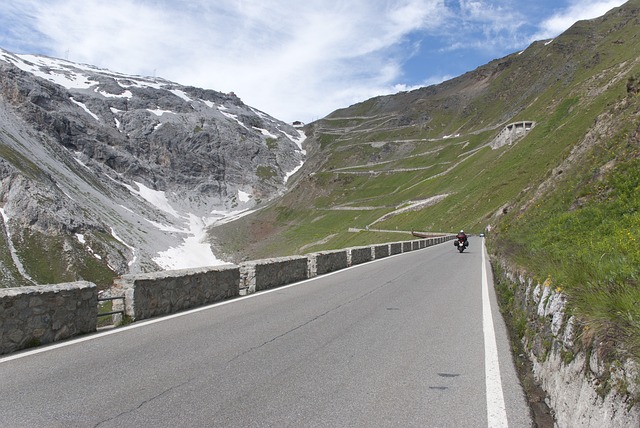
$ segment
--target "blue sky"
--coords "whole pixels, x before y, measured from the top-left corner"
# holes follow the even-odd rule
[[[0,48],[16,53],[41,54],[136,75],[161,77],[182,84],[235,93],[247,104],[282,120],[309,122],[323,117],[335,110],[372,97],[434,84],[460,75],[490,61],[524,49],[534,41],[553,38],[579,20],[594,18],[626,2],[620,0],[382,0],[17,0],[0,4]]]

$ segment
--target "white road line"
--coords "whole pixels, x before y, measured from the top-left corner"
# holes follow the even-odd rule
[[[489,293],[485,254],[486,251],[483,239],[482,250],[482,291],[483,313],[483,326],[485,350],[485,374],[488,427],[493,428],[508,427],[508,423],[507,418],[502,387],[495,333],[490,302]]]

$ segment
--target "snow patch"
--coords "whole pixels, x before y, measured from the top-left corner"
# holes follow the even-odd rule
[[[254,126],[253,129],[258,131],[262,133],[264,136],[269,137],[275,139],[279,138],[266,129],[260,128]]]
[[[279,130],[282,132],[293,142],[299,147],[301,153],[306,157],[306,151],[302,147],[303,142],[306,140],[307,136],[303,131],[298,129],[298,136],[289,135],[285,131]],[[304,164],[304,158],[300,164],[286,174],[284,178],[284,182],[287,183],[290,177],[294,175]]]
[[[85,248],[93,257],[99,260],[102,260],[102,257],[94,251],[91,247],[87,245]],[[85,246],[86,242],[85,238],[83,234],[76,233],[76,237],[81,244]]]
[[[297,136],[294,136],[286,133],[285,131],[279,130],[281,132],[286,136],[299,147],[302,153],[306,155],[306,151],[302,149],[302,143],[306,140],[307,136],[306,135],[302,130],[297,130],[298,134]]]
[[[137,258],[136,249],[128,244],[116,234],[112,226],[111,229],[111,233],[112,237],[121,243],[130,250],[131,250],[132,254],[132,259],[128,262],[128,266],[131,266],[136,262]]]
[[[273,122],[273,119],[267,115],[263,112],[252,107],[249,107],[254,113],[263,119]]]
[[[170,92],[187,102],[192,102],[192,100],[184,91],[175,89],[174,90],[170,90]]]
[[[12,63],[19,68],[41,78],[62,86],[68,89],[87,89],[99,83],[91,80],[85,76],[64,68],[59,60],[35,55],[10,55],[3,52],[2,57],[7,61]]]
[[[70,97],[70,100],[75,104],[79,106],[94,118],[95,120],[100,121],[99,117],[97,115],[90,111],[88,107],[83,103],[76,100],[72,97]]]
[[[120,183],[130,191],[130,192],[139,196],[160,210],[169,214],[177,218],[181,217],[175,209],[171,205],[168,200],[164,191],[158,191],[148,188],[144,184],[137,182],[133,182],[138,186],[138,190],[124,183]]]
[[[159,109],[151,110],[153,109],[148,109],[146,110],[154,114],[159,117],[163,115],[164,113],[175,114],[173,111]]]
[[[90,170],[90,169],[81,159],[81,157],[84,155],[80,152],[75,151],[74,154],[73,159],[79,164],[85,168],[85,169]]]
[[[187,233],[189,232],[178,228],[174,226],[167,225],[147,219],[145,219],[147,222],[151,224],[158,229],[164,232],[177,233]]]
[[[7,242],[9,249],[13,262],[16,267],[21,276],[33,284],[37,284],[28,274],[24,268],[19,258],[16,250],[13,243],[9,227],[9,218],[5,212],[4,208],[0,208],[0,214],[2,217],[5,228],[7,238]]]
[[[226,117],[233,120],[246,129],[249,130],[249,128],[237,118],[237,115],[231,114],[219,109],[222,114]]]
[[[251,194],[239,190],[238,193],[238,199],[242,202],[247,202],[251,200],[252,196]]]
[[[303,160],[300,164],[291,171],[286,174],[284,178],[284,182],[287,183],[290,177],[292,176],[304,165],[304,161]]]
[[[209,244],[202,241],[206,236],[206,228],[209,220],[190,214],[189,219],[188,230],[184,232],[190,234],[183,242],[180,246],[171,248],[158,254],[153,260],[164,269],[180,269],[224,265],[229,263],[217,259],[213,253]]]
[[[97,86],[94,91],[100,94],[104,97],[111,98],[126,98],[130,99],[134,96],[133,95],[129,90],[127,90],[122,94],[112,94],[102,90],[100,90]],[[112,111],[114,110],[112,107]]]

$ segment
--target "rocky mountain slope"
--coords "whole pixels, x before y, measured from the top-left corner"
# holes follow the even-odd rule
[[[0,209],[4,222],[0,255],[0,285],[7,286],[52,283],[85,278],[107,286],[113,276],[129,272],[200,266],[222,263],[202,237],[207,226],[259,208],[284,190],[287,177],[302,165],[305,152],[300,148],[305,136],[301,131],[245,104],[235,95],[181,85],[158,78],[131,76],[53,58],[14,54],[0,50]]]

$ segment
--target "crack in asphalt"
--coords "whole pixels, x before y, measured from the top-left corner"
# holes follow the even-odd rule
[[[143,401],[137,406],[121,413],[115,416],[101,421],[94,425],[94,428],[96,428],[108,422],[118,419],[124,415],[132,413],[140,409],[147,404],[174,390],[183,386],[189,383],[194,380],[193,378],[173,386],[163,391],[158,394]]]
[[[386,282],[383,284],[371,290],[366,293],[330,309],[323,313],[319,314],[305,322],[266,341],[259,345],[253,347],[239,354],[227,361],[227,365],[231,363],[245,355],[263,347],[295,331],[308,325],[332,312],[337,310],[352,303],[362,299],[375,292],[393,283],[404,274],[400,274],[395,278]]]

